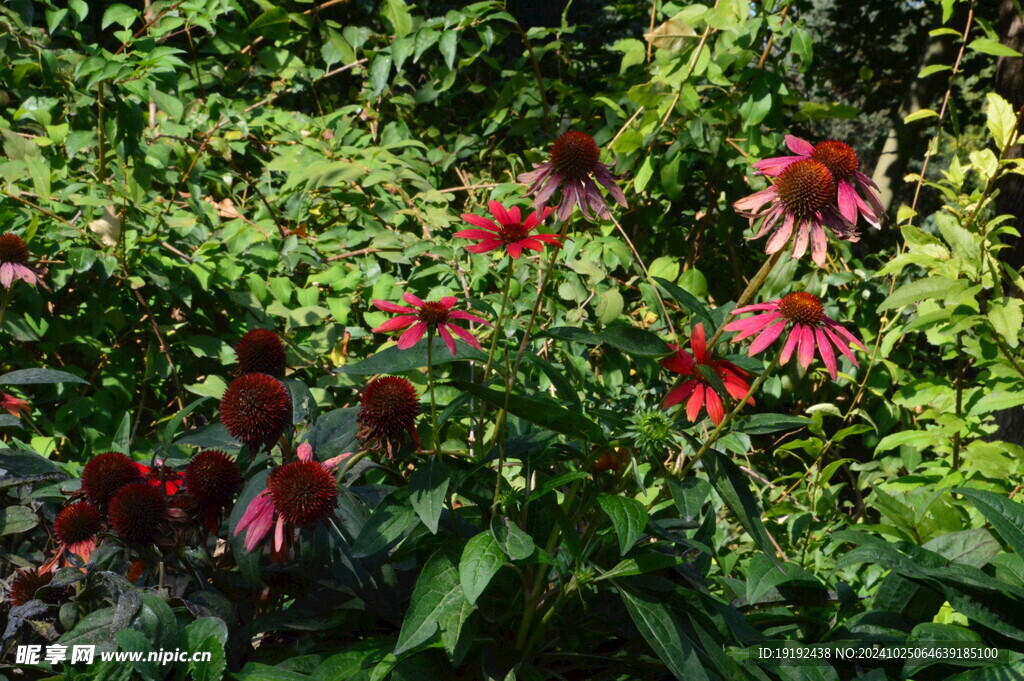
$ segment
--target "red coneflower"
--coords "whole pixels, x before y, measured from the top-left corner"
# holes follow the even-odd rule
[[[238,342],[235,348],[239,372],[243,374],[258,373],[266,374],[280,379],[284,377],[286,365],[286,348],[276,333],[265,329],[255,329],[245,334]]]
[[[230,505],[243,484],[243,478],[236,463],[226,453],[216,450],[205,450],[193,457],[186,469],[184,477],[185,487],[193,502],[196,510],[203,518],[204,523],[211,532],[215,532],[222,512]]]
[[[28,414],[30,411],[29,403],[0,390],[0,409],[6,410],[10,415],[19,418],[24,414]]]
[[[397,347],[401,350],[413,347],[429,329],[437,332],[445,343],[452,355],[456,355],[456,344],[451,334],[454,333],[476,349],[481,349],[480,343],[469,331],[450,322],[451,319],[467,320],[491,326],[489,322],[465,311],[452,309],[459,299],[452,296],[444,297],[439,301],[425,302],[411,293],[405,293],[402,299],[414,307],[410,308],[385,301],[374,299],[373,303],[378,309],[400,314],[375,328],[372,332],[388,332],[409,328],[400,337]]]
[[[286,386],[276,378],[265,374],[253,373],[236,378],[226,389],[220,404],[221,419],[231,436],[255,450],[263,448],[270,450],[292,423],[292,403],[290,394]]]
[[[790,150],[797,155],[768,158],[754,164],[760,173],[769,176],[779,176],[792,162],[809,158],[819,162],[828,168],[837,184],[837,202],[840,213],[851,223],[856,224],[859,215],[874,227],[879,228],[885,208],[876,192],[878,188],[872,179],[859,170],[860,162],[856,152],[846,143],[836,140],[829,140],[813,145],[806,141],[788,134],[785,141]]]
[[[90,460],[83,470],[81,478],[81,489],[87,498],[100,508],[105,508],[115,493],[125,485],[143,480],[143,474],[139,464],[124,454],[116,452],[108,452],[99,455]]]
[[[331,470],[351,454],[344,454],[325,462],[315,461],[311,445],[304,443],[297,448],[298,460],[275,468],[267,478],[267,488],[258,494],[250,503],[235,529],[235,536],[247,529],[244,547],[251,552],[270,532],[271,527],[275,528],[271,551],[272,557],[276,562],[284,559],[295,528],[312,526],[330,517],[337,501],[337,484]]]
[[[102,517],[100,512],[92,503],[81,501],[72,504],[62,509],[55,519],[54,532],[61,545],[58,551],[58,557],[66,550],[80,557],[87,564],[96,544],[96,537],[102,526]]]
[[[118,491],[111,500],[109,510],[109,520],[114,531],[124,540],[139,544],[148,544],[155,540],[163,531],[162,524],[168,517],[168,499],[161,489],[142,482],[137,482],[125,486]]]
[[[721,423],[725,415],[722,399],[701,370],[701,366],[714,372],[722,382],[728,394],[738,400],[743,399],[750,387],[746,380],[750,374],[729,361],[714,359],[707,349],[703,325],[699,323],[691,330],[690,343],[693,355],[674,345],[670,346],[676,354],[660,361],[661,366],[684,377],[681,383],[668,393],[663,402],[664,408],[669,408],[682,401],[687,399],[686,414],[689,421],[694,422],[702,409],[706,408],[708,415],[716,426]],[[753,405],[753,400],[748,398],[748,403]]]
[[[735,320],[724,326],[724,330],[740,332],[731,340],[740,341],[753,335],[757,335],[748,351],[750,356],[760,353],[772,344],[787,329],[791,329],[780,357],[780,363],[789,362],[795,350],[802,368],[807,369],[813,359],[816,349],[834,381],[837,377],[837,362],[833,346],[857,367],[857,362],[849,347],[854,346],[867,350],[862,342],[826,315],[820,299],[809,292],[800,291],[791,293],[780,299],[735,309],[732,315],[760,311],[765,313],[740,320]]]
[[[360,439],[364,441],[377,440],[384,443],[404,432],[409,433],[416,440],[414,424],[421,407],[418,395],[413,385],[406,379],[401,377],[386,375],[374,379],[364,388],[360,404],[360,409],[357,419],[360,426]]]
[[[534,211],[524,222],[518,206],[507,210],[498,201],[490,201],[488,206],[498,225],[486,218],[472,214],[462,214],[461,218],[480,229],[459,230],[454,237],[479,240],[481,242],[465,247],[469,251],[475,253],[489,252],[503,247],[508,255],[515,259],[519,258],[525,248],[539,252],[543,250],[543,242],[558,246],[560,242],[558,235],[545,233],[530,233],[554,210],[550,208]]]
[[[19,607],[24,605],[35,598],[36,591],[51,584],[53,572],[44,572],[29,568],[16,571],[10,585],[8,596],[13,606]],[[45,602],[53,604],[60,600],[59,594],[51,594],[41,599]]]
[[[520,174],[517,180],[528,187],[527,194],[535,194],[534,207],[544,207],[558,189],[562,186],[562,195],[557,215],[560,220],[566,220],[578,204],[585,218],[590,219],[590,209],[603,219],[611,217],[608,207],[594,180],[603,185],[615,201],[623,207],[627,207],[627,202],[608,166],[600,162],[600,150],[593,138],[583,132],[569,131],[558,138],[552,146],[548,161],[535,167],[533,171]]]
[[[168,465],[161,459],[156,459],[155,465],[151,467],[143,464],[138,464],[144,479],[151,485],[155,487],[160,488],[168,495],[172,495],[176,494],[182,485],[183,477],[181,473],[175,470]]]
[[[37,271],[28,265],[29,253],[27,246],[21,237],[10,233],[0,234],[0,285],[8,289],[16,279],[20,279],[33,286],[37,284],[39,279]]]
[[[760,238],[775,230],[766,243],[765,251],[770,255],[777,252],[793,240],[792,258],[800,258],[810,249],[812,260],[819,266],[825,265],[827,240],[823,227],[828,227],[839,239],[854,242],[860,239],[856,229],[836,208],[837,184],[829,169],[819,161],[807,158],[795,161],[784,168],[769,187],[734,203],[734,207],[740,215],[749,218],[751,226],[761,219],[760,227],[754,238]]]

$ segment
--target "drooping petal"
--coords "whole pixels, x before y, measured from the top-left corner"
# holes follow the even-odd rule
[[[523,249],[521,242],[515,242],[513,243],[509,243],[506,247],[506,252],[514,259],[518,259],[522,253]]]
[[[803,369],[807,369],[812,361],[814,356],[815,344],[815,337],[812,327],[802,324],[798,324],[793,331],[799,335],[798,340],[798,360]]]
[[[758,209],[774,200],[778,194],[777,189],[773,184],[765,189],[748,196],[733,203],[733,207],[737,212],[746,217],[757,217]]]
[[[753,356],[763,351],[778,339],[787,325],[786,319],[780,319],[772,325],[765,329],[752,343],[748,351],[749,356]]]
[[[833,381],[837,378],[837,361],[832,346],[832,342],[821,328],[815,330],[818,351]]]
[[[466,250],[473,253],[486,253],[497,249],[502,246],[502,242],[497,240],[488,240],[486,241],[481,241],[480,243],[467,246]]]
[[[727,374],[723,379],[723,383],[730,396],[737,400],[743,399],[750,390],[750,386],[743,380],[731,374]],[[754,405],[754,399],[751,397],[746,400],[747,404]]]
[[[734,309],[731,314],[736,315],[749,312],[770,310],[774,310],[778,309],[781,299],[771,301],[757,304],[749,305],[739,308]]]
[[[453,234],[453,236],[458,238],[475,239],[489,239],[487,240],[495,239],[495,234],[491,232],[480,229],[470,229],[466,230],[461,230]]]
[[[800,138],[790,135],[786,135],[785,140],[786,146],[795,154],[805,157],[810,156],[814,154],[814,145]]]
[[[685,375],[694,375],[695,371],[694,369],[695,363],[693,358],[686,351],[676,348],[676,354],[660,360],[659,364],[664,368],[675,373]]]
[[[284,520],[283,516],[279,516],[276,524],[273,545],[274,551],[280,552],[284,546]]]
[[[783,156],[764,159],[753,164],[753,167],[757,170],[757,174],[773,177],[778,175],[790,164],[795,161],[805,158],[804,156]]]
[[[509,245],[515,245],[522,249],[530,249],[539,252],[543,250],[543,245],[538,239],[529,237]]]
[[[428,326],[423,322],[418,322],[409,328],[399,339],[397,346],[400,350],[408,349],[417,344],[426,332]]]
[[[488,326],[493,326],[491,323],[477,316],[462,310],[451,310],[449,313],[449,317],[453,319],[459,319],[479,323]]]
[[[863,343],[844,327],[833,320],[829,319],[826,319],[824,324],[840,337],[846,339],[850,344],[858,347],[862,350],[866,351],[866,347]]]
[[[782,317],[781,313],[777,311],[765,313],[744,319],[731,322],[723,327],[726,331],[740,331],[737,335],[732,338],[732,342],[739,342],[763,330]]]
[[[468,330],[454,324],[449,323],[445,325],[452,332],[456,334],[473,347],[477,349],[482,349],[480,343],[472,333]]]
[[[853,353],[850,349],[848,343],[838,337],[833,330],[827,325],[821,328],[832,342],[836,349],[854,364],[854,366],[858,366],[855,355]]]
[[[856,191],[851,183],[847,180],[843,179],[837,183],[837,201],[840,214],[846,219],[852,223],[856,223],[858,214]]]
[[[792,258],[801,258],[807,250],[809,243],[809,229],[810,221],[804,220],[799,222],[796,229],[796,234],[793,245]]]
[[[683,382],[671,390],[666,396],[663,401],[663,408],[668,409],[689,397],[699,383],[694,380],[689,380]]]
[[[793,230],[795,219],[793,215],[787,214],[781,228],[776,231],[767,242],[765,248],[765,252],[769,254],[773,254],[783,248],[790,240]]]
[[[403,329],[414,323],[419,318],[414,315],[402,315],[386,321],[371,331],[375,333],[384,333]]]
[[[689,398],[686,409],[687,419],[691,422],[695,422],[704,404],[706,388],[703,384],[697,383],[693,392]]]
[[[607,189],[609,193],[618,204],[623,207],[628,207],[624,194],[607,166],[603,164],[599,164],[594,173],[594,177]]]
[[[15,272],[14,272],[14,263],[4,263],[0,265],[0,285],[6,288],[10,287],[14,279]]]
[[[811,248],[812,261],[816,263],[819,267],[824,267],[826,260],[827,242],[827,238],[820,224],[812,224],[810,236],[811,240],[810,244]]]
[[[453,356],[457,354],[455,342],[451,334],[448,330],[449,324],[445,323],[439,325],[437,328],[438,333]]]
[[[718,426],[724,419],[725,414],[722,402],[720,396],[712,389],[709,387],[705,389],[705,403],[708,414],[714,425]]]
[[[780,355],[780,363],[784,364],[788,362],[797,346],[797,342],[799,335],[796,328],[793,328],[786,340]]]

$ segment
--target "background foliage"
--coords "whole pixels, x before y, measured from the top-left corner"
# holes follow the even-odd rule
[[[376,358],[382,338],[369,332],[387,318],[369,300],[456,294],[493,320],[507,263],[467,253],[449,235],[489,199],[517,200],[516,174],[542,160],[553,138],[572,127],[590,133],[620,176],[631,206],[616,216],[669,302],[667,321],[642,269],[612,222],[574,230],[545,303],[541,357],[522,371],[522,393],[552,399],[512,419],[515,453],[547,480],[527,499],[510,492],[500,513],[463,514],[482,539],[466,554],[452,508],[439,535],[419,524],[405,488],[367,477],[339,502],[352,546],[324,530],[320,551],[288,569],[270,570],[270,597],[256,589],[259,566],[239,560],[219,583],[211,564],[180,556],[205,576],[199,589],[132,588],[111,567],[80,586],[79,610],[59,615],[66,641],[98,626],[124,649],[215,640],[229,671],[244,679],[355,678],[467,678],[846,678],[858,670],[755,664],[727,651],[770,639],[818,643],[867,638],[983,641],[1008,651],[997,666],[887,664],[871,678],[1013,678],[1024,654],[1024,512],[1017,501],[1024,437],[1000,415],[1024,404],[1019,214],[998,218],[1021,170],[1015,141],[1024,82],[993,96],[994,80],[1020,53],[1005,44],[1018,2],[725,1],[709,5],[668,2],[439,2],[162,0],[148,4],[19,1],[0,8],[0,225],[24,237],[44,272],[45,287],[18,286],[4,302],[0,369],[44,367],[74,375],[3,386],[32,402],[30,418],[1,417],[7,475],[78,474],[91,455],[112,449],[182,463],[204,436],[180,434],[208,425],[235,366],[233,345],[247,329],[274,328],[287,341],[290,386],[310,398],[295,412],[300,429],[355,405],[368,375],[396,369]],[[654,358],[665,348],[606,340],[628,326],[671,339],[665,322],[720,324],[764,257],[729,204],[759,187],[749,163],[777,153],[786,134],[848,140],[883,189],[890,219],[856,244],[832,244],[830,267],[820,271],[784,257],[765,283],[764,300],[801,288],[826,297],[829,313],[863,338],[870,352],[838,382],[790,367],[765,382],[755,415],[728,434],[698,476],[675,481],[650,460],[633,472],[594,477],[571,429],[596,426],[604,439],[628,442],[622,417],[658,404],[668,386]],[[63,500],[56,484],[6,484],[1,573],[42,562],[49,525]],[[420,589],[467,585],[461,562],[478,553],[509,565],[481,598],[426,604]],[[552,572],[559,602],[536,639],[507,633],[532,592],[516,578]],[[445,366],[437,404],[465,406],[474,364]],[[494,481],[460,461],[445,471],[467,500],[488,497]],[[594,526],[594,546],[546,545],[554,519]],[[539,268],[519,268],[510,299],[520,318],[533,308]],[[480,454],[466,415],[451,413],[444,446]],[[584,420],[563,422],[541,415],[554,402]],[[257,490],[250,483],[235,509],[230,528]],[[708,431],[680,421],[679,431],[702,440]],[[158,679],[163,671],[139,669],[108,671]],[[344,611],[324,609],[324,594],[347,605]],[[424,372],[405,375],[424,389]]]

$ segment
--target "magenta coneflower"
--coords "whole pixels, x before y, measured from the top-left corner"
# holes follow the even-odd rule
[[[235,349],[238,365],[238,370],[240,374],[261,373],[269,375],[279,379],[284,377],[286,365],[286,349],[278,335],[272,331],[264,329],[255,329],[245,334],[238,342]]]
[[[19,418],[23,414],[28,414],[31,410],[28,402],[15,397],[0,390],[0,409],[4,409],[12,416]]]
[[[292,423],[292,401],[287,387],[279,380],[266,374],[254,373],[237,377],[225,391],[220,404],[221,419],[230,435],[254,451],[263,448],[270,450]]]
[[[81,490],[85,497],[99,508],[104,509],[116,493],[125,485],[143,480],[143,472],[139,464],[124,454],[117,452],[106,452],[95,457],[88,462],[84,468],[81,477]]]
[[[459,299],[452,296],[444,297],[439,301],[425,302],[411,293],[404,293],[403,300],[414,307],[410,308],[385,301],[374,299],[373,304],[381,310],[400,314],[372,330],[375,332],[389,332],[409,328],[400,337],[397,346],[402,350],[413,347],[429,329],[438,333],[447,346],[452,355],[456,355],[456,345],[451,333],[456,334],[474,348],[481,349],[480,343],[469,331],[450,322],[450,319],[466,320],[492,326],[490,323],[468,312],[452,309]]]
[[[839,211],[848,222],[856,224],[859,215],[874,227],[879,228],[884,212],[884,207],[877,193],[878,188],[872,179],[859,170],[860,164],[857,154],[848,144],[837,140],[829,140],[813,145],[806,141],[788,134],[785,141],[790,150],[797,155],[768,158],[753,164],[760,174],[774,177],[779,175],[793,162],[808,158],[822,163],[831,173],[837,184],[837,200]]]
[[[148,544],[157,539],[164,530],[163,521],[169,519],[168,498],[161,489],[144,482],[127,484],[119,490],[110,501],[108,516],[113,529],[124,540],[138,544]]]
[[[543,242],[558,246],[560,242],[558,235],[546,233],[530,234],[554,209],[550,207],[535,211],[523,222],[519,207],[513,207],[507,210],[498,201],[490,201],[488,206],[498,225],[486,218],[472,214],[462,214],[461,218],[480,229],[461,230],[455,233],[454,237],[479,240],[480,243],[467,246],[467,250],[474,253],[485,253],[504,247],[506,253],[514,259],[518,259],[525,248],[539,252],[543,250]]]
[[[608,207],[594,180],[604,186],[615,201],[623,207],[628,206],[623,193],[618,186],[609,166],[600,162],[600,149],[590,135],[576,131],[570,131],[559,137],[552,146],[548,161],[535,167],[533,171],[520,174],[517,179],[528,186],[527,194],[535,194],[534,207],[544,207],[561,186],[562,195],[557,215],[560,220],[566,220],[578,204],[585,218],[590,219],[590,210],[605,220],[611,216]]]
[[[306,442],[297,448],[298,459],[273,469],[267,479],[267,487],[252,500],[235,529],[234,536],[247,529],[244,546],[247,551],[254,550],[274,527],[274,537],[271,549],[272,559],[279,563],[285,559],[295,528],[308,527],[327,520],[332,515],[337,499],[337,484],[332,470],[351,454],[346,453],[325,462],[319,462],[314,458],[312,447]]]
[[[716,426],[721,423],[725,415],[722,399],[700,369],[701,365],[715,373],[722,382],[729,395],[738,400],[743,398],[751,388],[746,380],[749,373],[727,360],[714,359],[707,349],[703,324],[699,323],[691,330],[690,343],[693,355],[675,345],[669,346],[676,352],[673,356],[660,360],[661,366],[683,377],[682,382],[670,391],[663,401],[663,407],[667,409],[682,401],[687,399],[686,414],[689,421],[694,422],[702,409],[706,408],[708,415]],[[747,402],[753,405],[753,400],[748,398]]]
[[[835,180],[826,166],[814,159],[802,159],[790,163],[775,177],[772,185],[732,204],[739,214],[750,219],[751,227],[758,220],[762,220],[759,230],[753,238],[760,238],[774,230],[765,247],[766,254],[777,253],[793,239],[792,258],[802,257],[810,247],[813,261],[819,266],[825,265],[827,240],[823,227],[827,226],[840,240],[856,241],[860,238],[855,227],[835,207],[837,187]]]
[[[849,349],[851,345],[866,350],[862,342],[826,315],[819,298],[811,293],[801,291],[791,293],[780,299],[735,309],[732,314],[760,311],[764,313],[740,320],[735,320],[725,325],[724,330],[740,332],[731,340],[739,341],[757,334],[748,352],[750,356],[760,353],[773,343],[787,329],[791,329],[779,360],[784,363],[789,361],[795,350],[802,368],[807,369],[813,359],[816,349],[832,378],[837,379],[837,362],[833,346],[857,367],[857,361]]]
[[[8,233],[0,234],[0,285],[8,289],[16,279],[20,279],[33,286],[39,282],[38,272],[28,265],[29,253],[27,246],[20,236]]]

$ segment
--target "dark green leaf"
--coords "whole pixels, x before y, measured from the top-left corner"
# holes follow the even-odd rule
[[[761,519],[762,511],[743,474],[729,458],[715,450],[709,450],[703,457],[702,462],[712,484],[727,506],[755,542],[768,557],[776,561],[774,546]]]
[[[468,603],[475,604],[478,597],[482,593],[493,577],[505,562],[505,556],[497,541],[490,531],[483,531],[471,538],[465,545],[459,564],[459,578]]]
[[[598,425],[584,416],[580,412],[567,409],[553,399],[546,396],[535,397],[512,394],[508,396],[508,409],[510,413],[522,419],[553,431],[582,440],[596,443],[605,441],[604,433]],[[494,406],[501,408],[505,405],[506,399],[504,393],[464,381],[455,381],[460,387]]]
[[[953,491],[961,494],[973,503],[978,510],[999,534],[1002,539],[1020,556],[1024,557],[1024,505],[1011,500],[1007,497],[996,493],[982,490],[960,487]]]
[[[88,385],[88,381],[67,372],[49,369],[35,368],[11,371],[0,376],[0,385],[22,385],[64,383],[79,383]]]
[[[678,622],[664,603],[657,599],[645,594],[635,593],[626,588],[620,588],[620,595],[633,621],[643,637],[676,678],[682,681],[710,681],[691,642],[687,638]]]
[[[491,522],[491,531],[498,544],[507,556],[513,561],[524,559],[532,555],[535,549],[535,544],[532,538],[507,517],[494,516]]]
[[[621,496],[601,495],[598,498],[599,505],[611,519],[619,540],[620,555],[625,555],[642,535],[647,523],[648,517],[644,505],[635,499]]]
[[[434,457],[430,457],[426,462],[419,465],[414,473],[409,483],[410,497],[410,502],[424,524],[433,534],[437,533],[439,519],[443,508],[449,486],[450,474],[447,468]]]
[[[435,552],[426,563],[418,578],[410,601],[410,605],[398,636],[394,653],[400,655],[425,643],[437,632],[440,620],[450,615],[453,610],[461,609],[466,601],[459,579],[459,573],[449,549],[443,548]]]

